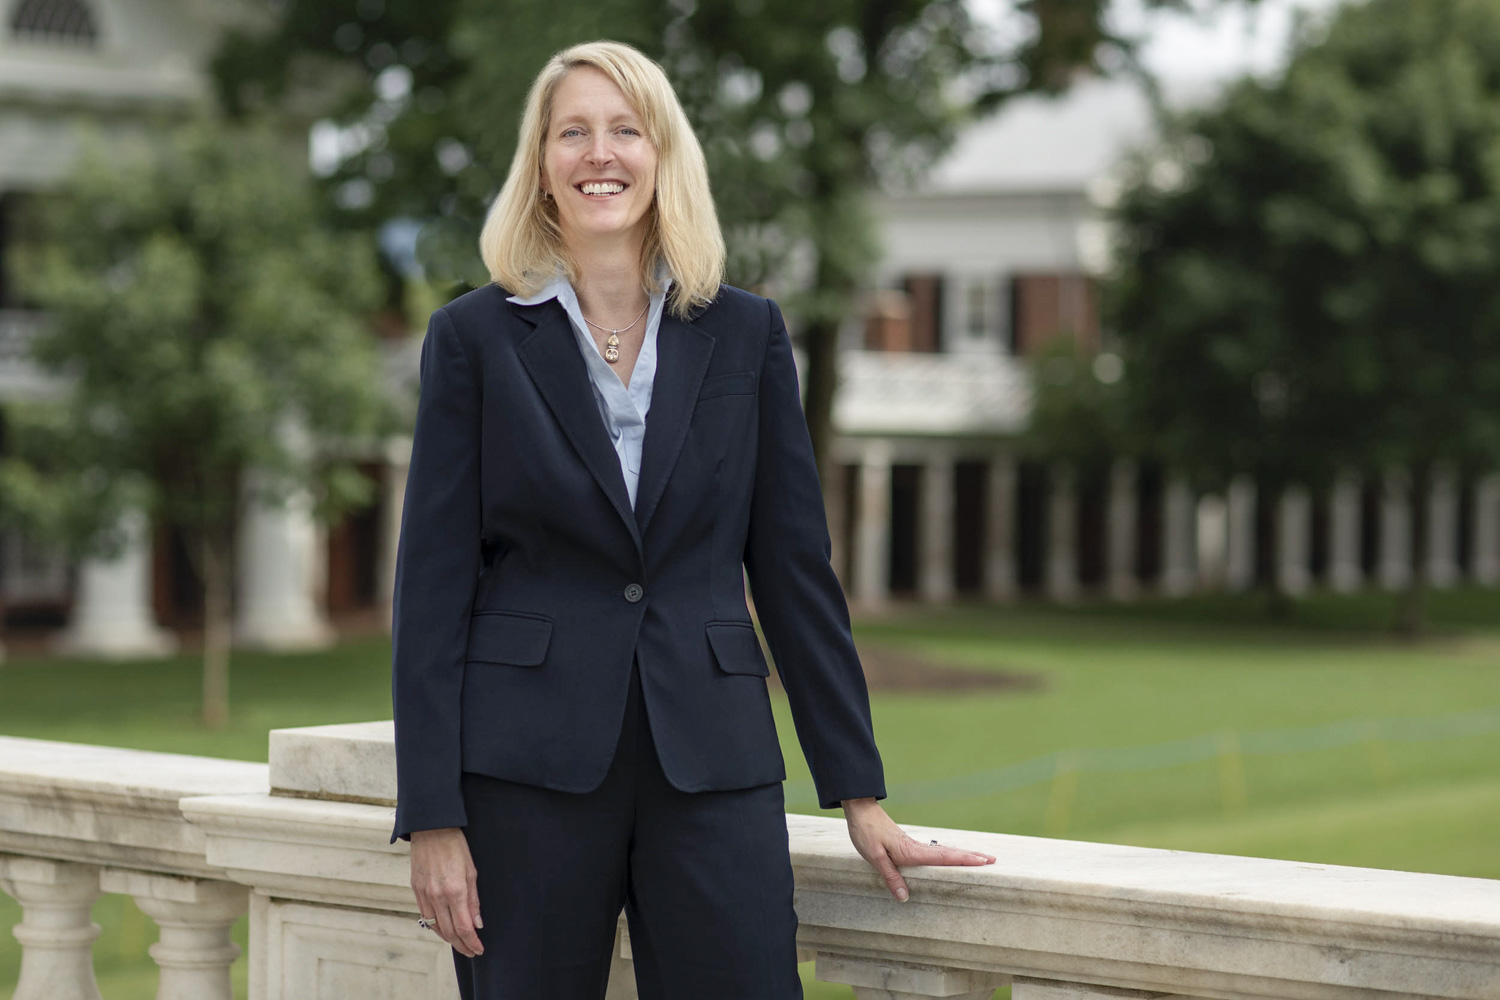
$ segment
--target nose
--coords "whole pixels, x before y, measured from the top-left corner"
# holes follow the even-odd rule
[[[590,163],[596,165],[606,163],[613,159],[612,148],[610,144],[610,138],[606,132],[600,131],[595,134],[590,143],[587,153],[587,157]]]

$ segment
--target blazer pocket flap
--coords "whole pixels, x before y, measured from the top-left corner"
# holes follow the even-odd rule
[[[724,672],[736,674],[748,674],[769,677],[769,669],[753,626],[747,623],[711,623],[706,626],[707,635],[719,668]]]
[[[535,666],[543,663],[554,624],[551,620],[538,616],[504,612],[479,612],[471,617],[466,660],[524,666]]]
[[[738,371],[713,376],[705,378],[701,386],[698,398],[702,399],[729,394],[754,394],[757,386],[757,373],[753,371]]]

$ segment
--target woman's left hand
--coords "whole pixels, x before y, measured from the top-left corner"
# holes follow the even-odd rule
[[[996,857],[980,852],[940,845],[923,844],[907,835],[886,813],[874,798],[849,799],[842,802],[851,840],[857,851],[881,876],[890,892],[898,901],[905,902],[909,896],[909,891],[898,869],[902,866],[921,865],[983,865],[995,862]]]

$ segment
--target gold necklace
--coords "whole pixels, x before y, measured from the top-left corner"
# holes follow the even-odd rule
[[[611,329],[584,318],[589,325],[609,333],[604,352],[604,357],[606,361],[612,364],[619,360],[619,344],[618,333],[625,332],[634,326],[641,318],[649,308],[649,298],[647,305],[637,317],[625,327],[617,329]]]

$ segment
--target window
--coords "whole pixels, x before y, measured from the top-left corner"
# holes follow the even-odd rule
[[[12,10],[10,28],[13,35],[19,38],[47,42],[58,42],[92,46],[98,39],[98,31],[90,8],[81,0],[19,0]]]

